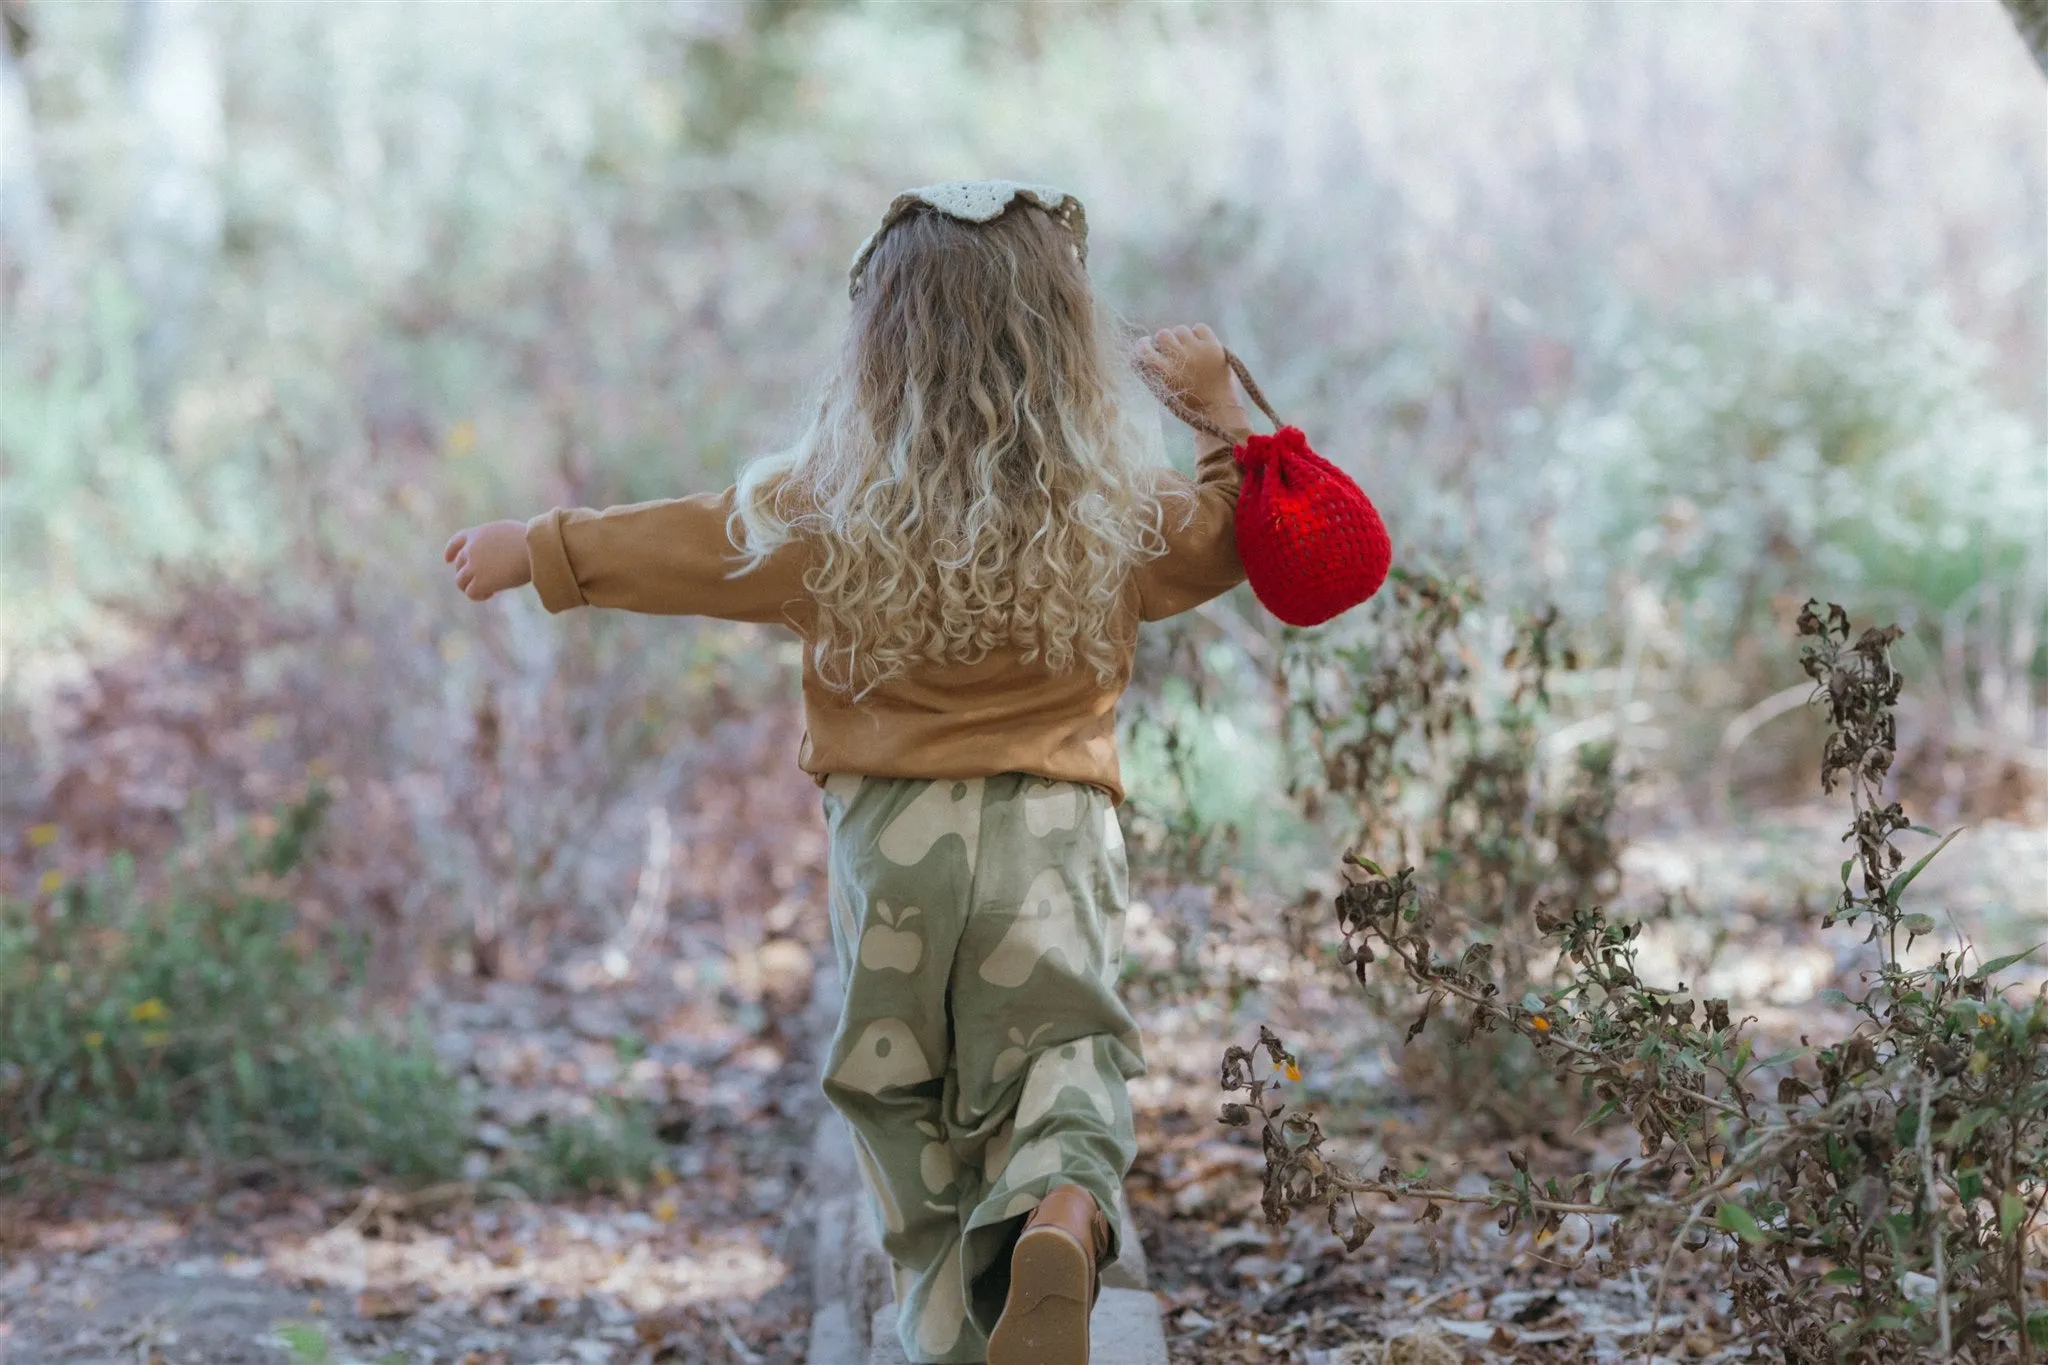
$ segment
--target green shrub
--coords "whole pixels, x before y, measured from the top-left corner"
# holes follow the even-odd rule
[[[1566,605],[1582,619],[1608,604],[1604,596],[1634,580],[1651,588],[1671,612],[1694,657],[1708,660],[1734,651],[1738,667],[1790,675],[1779,649],[1785,622],[1810,583],[1828,594],[1881,602],[1909,628],[1938,625],[1941,614],[1987,579],[2015,582],[2038,549],[2048,498],[2037,434],[1997,400],[1989,379],[1989,356],[1932,305],[1839,309],[1759,288],[1697,304],[1669,324],[1622,312],[1590,339],[1586,390],[1559,413],[1551,462],[1561,549],[1580,594]]]
[[[246,838],[230,873],[173,871],[161,895],[140,891],[131,860],[117,858],[105,872],[30,903],[0,904],[0,1160],[0,1174],[16,1174],[39,1161],[98,1168],[178,1157],[260,1158],[331,1174],[423,1179],[448,1175],[461,1165],[466,1103],[419,1036],[401,1041],[350,1017],[355,998],[332,956],[316,951],[277,882],[302,859],[324,801],[318,793],[281,813],[274,834]]]
[[[662,1164],[669,1148],[657,1132],[654,1110],[644,1103],[601,1100],[591,1115],[549,1122],[534,1148],[514,1158],[508,1174],[531,1193],[544,1197],[646,1184]]]

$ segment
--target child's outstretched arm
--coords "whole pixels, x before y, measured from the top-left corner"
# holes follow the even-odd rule
[[[456,533],[443,555],[457,569],[457,586],[475,601],[531,582],[550,613],[586,605],[665,615],[694,615],[791,625],[805,597],[798,546],[784,546],[750,572],[727,578],[747,562],[727,536],[727,520],[736,490],[603,509],[556,509],[525,522],[499,520]]]
[[[500,591],[518,588],[531,581],[525,523],[503,520],[466,528],[455,533],[444,549],[444,560],[454,566],[457,587],[474,601],[486,601]]]
[[[1236,550],[1235,513],[1242,473],[1233,456],[1234,446],[1199,432],[1193,513],[1184,522],[1177,511],[1169,510],[1163,527],[1168,552],[1141,565],[1136,574],[1142,620],[1160,620],[1194,608],[1242,582],[1245,574]],[[1207,326],[1165,328],[1140,344],[1137,361],[1189,407],[1240,439],[1251,430],[1242,400],[1238,397],[1223,345]],[[1185,476],[1169,476],[1185,488]]]

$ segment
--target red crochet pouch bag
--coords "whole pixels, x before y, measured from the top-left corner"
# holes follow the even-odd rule
[[[1390,539],[1376,508],[1353,479],[1314,452],[1299,428],[1282,423],[1237,355],[1226,351],[1225,356],[1247,393],[1278,429],[1270,434],[1254,433],[1234,445],[1234,456],[1244,475],[1235,513],[1236,545],[1257,600],[1281,620],[1295,626],[1317,626],[1369,599],[1383,584],[1391,563]],[[1220,440],[1233,441],[1231,435],[1170,395],[1161,395],[1167,406],[1189,425]]]

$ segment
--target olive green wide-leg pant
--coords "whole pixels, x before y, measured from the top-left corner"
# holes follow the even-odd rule
[[[1109,795],[1089,785],[1009,773],[968,781],[833,775],[825,782],[833,935],[847,994],[825,1069],[824,1090],[849,1125],[884,1247],[895,1262],[900,1336],[909,1360],[937,1365],[980,1362],[1008,1288],[1009,1256],[1028,1214],[1051,1189],[1073,1182],[1089,1191],[1114,1224],[1117,1194],[1137,1151],[1125,1081],[1144,1071],[1136,1025],[1117,997],[1128,883],[1124,846]],[[1120,1253],[1121,1227],[1103,1263]]]

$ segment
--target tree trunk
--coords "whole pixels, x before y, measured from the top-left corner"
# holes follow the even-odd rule
[[[2048,76],[2048,0],[2003,0],[2004,5],[2038,66]]]
[[[30,311],[66,306],[74,295],[60,235],[40,173],[32,111],[11,30],[0,44],[0,281],[19,288],[19,302]]]
[[[182,351],[222,240],[223,216],[220,175],[225,155],[224,107],[217,37],[209,25],[208,0],[128,0],[130,98],[137,125],[134,199],[129,227],[128,270],[146,319],[141,358],[146,391],[158,396],[174,371],[174,357]]]

